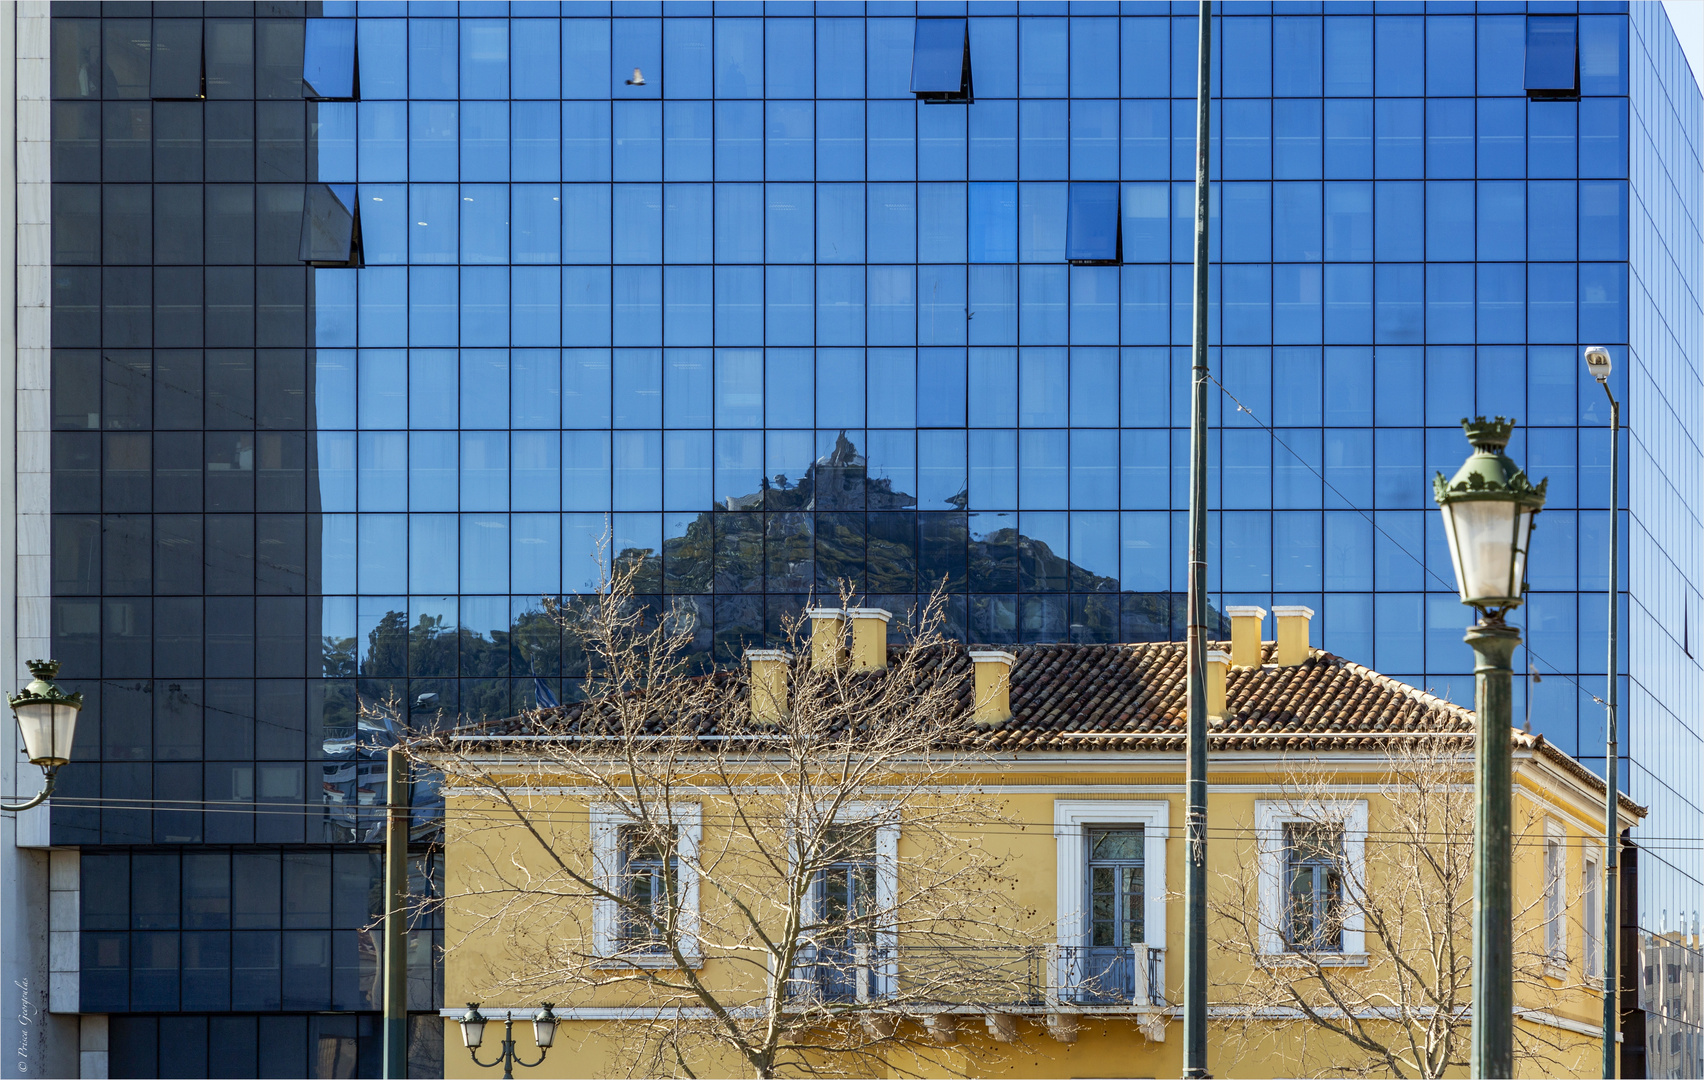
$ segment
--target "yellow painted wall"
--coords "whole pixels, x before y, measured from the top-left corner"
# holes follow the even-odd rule
[[[1149,761],[1141,773],[1115,771],[1119,760],[1109,753],[1107,760],[1053,772],[1017,771],[981,778],[985,792],[1003,793],[1007,813],[1025,823],[1025,830],[981,837],[981,843],[1009,850],[1021,872],[1014,907],[1039,912],[1031,923],[1012,927],[1014,943],[1041,944],[1053,942],[1057,861],[1053,825],[1055,800],[1169,801],[1170,838],[1166,846],[1166,885],[1173,895],[1166,917],[1166,999],[1176,1003],[1182,996],[1184,846],[1181,762]],[[1074,1045],[1050,1038],[1038,1018],[1021,1020],[1019,1044],[994,1043],[976,1017],[960,1017],[958,1045],[948,1050],[962,1071],[985,1076],[1175,1076],[1181,1073],[1181,1020],[1171,1019],[1161,1043],[1148,1041],[1130,1018],[1084,1019]],[[1541,817],[1555,817],[1567,832],[1567,887],[1580,886],[1584,848],[1601,851],[1602,806],[1595,793],[1534,758],[1517,761],[1517,836],[1542,837]],[[457,900],[446,910],[446,1004],[480,1001],[487,1011],[510,1004],[491,992],[492,979],[514,970],[518,960],[498,934],[481,931],[486,914],[478,903]],[[616,1021],[564,1021],[544,1066],[523,1074],[535,1077],[629,1074],[637,1053],[631,1031]],[[1253,825],[1255,800],[1292,796],[1276,778],[1284,769],[1267,762],[1252,771],[1217,772],[1210,802],[1210,882],[1236,869],[1236,845],[1222,829]],[[540,860],[543,853],[521,828],[468,832],[456,824],[471,814],[489,821],[490,801],[451,791],[448,801],[449,827],[445,860],[446,894],[454,898],[468,884],[470,863],[481,858]],[[1214,1026],[1212,1072],[1219,1076],[1293,1075],[1305,1065],[1283,1054],[1288,1041],[1232,1037]],[[1514,869],[1517,911],[1527,910],[1522,932],[1536,933],[1542,916],[1543,848],[1538,843],[1517,845]],[[1384,803],[1375,789],[1381,778],[1375,763],[1364,761],[1331,777],[1338,797],[1368,800],[1372,835],[1379,834]],[[1553,1075],[1598,1076],[1600,1055],[1596,1038],[1547,1026],[1545,1032],[1578,1066]],[[1562,1019],[1591,1028],[1601,1019],[1601,998],[1580,984],[1549,1004]],[[470,1064],[454,1020],[446,1020],[446,1067],[451,1077],[493,1075]],[[593,997],[560,990],[548,996],[557,1006],[633,1004],[646,999],[643,991],[607,992]],[[551,827],[574,831],[574,848],[585,844],[584,802],[558,795],[551,809],[566,811]],[[542,914],[537,929],[540,939],[579,932],[591,923],[589,910],[553,921]],[[1581,984],[1583,934],[1575,911],[1569,922],[1568,983]],[[535,1057],[530,1023],[516,1023],[515,1035],[522,1057]],[[702,969],[706,982],[726,984],[732,972],[712,957]],[[501,1042],[501,1024],[488,1026],[483,1054],[488,1058]],[[746,1075],[735,1060],[699,1075]],[[703,846],[714,845],[713,809],[707,805]],[[914,1062],[895,1061],[896,1072],[941,1070]],[[1214,983],[1234,976],[1215,953]],[[899,853],[902,875],[909,855],[902,828]],[[517,1007],[537,1005],[536,997],[512,1002]]]

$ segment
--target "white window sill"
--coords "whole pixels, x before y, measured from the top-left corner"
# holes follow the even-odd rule
[[[594,966],[602,970],[636,969],[651,970],[672,969],[677,967],[672,955],[666,952],[636,952],[601,958]],[[692,968],[702,967],[703,957],[688,953],[684,957]]]
[[[1310,967],[1315,965],[1330,967],[1363,967],[1368,965],[1370,961],[1369,955],[1364,953],[1302,953],[1287,951],[1283,952],[1264,952],[1260,954],[1264,963],[1274,966]]]

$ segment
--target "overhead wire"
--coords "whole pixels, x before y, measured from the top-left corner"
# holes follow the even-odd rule
[[[1227,399],[1236,405],[1238,411],[1247,415],[1280,446],[1312,473],[1351,510],[1366,519],[1372,527],[1394,547],[1410,558],[1431,578],[1450,592],[1456,592],[1456,586],[1440,576],[1422,556],[1416,554],[1378,523],[1373,514],[1359,506],[1330,481],[1320,469],[1292,447],[1266,422],[1213,375],[1207,377],[1216,384]],[[1529,656],[1553,669],[1544,675],[1558,677],[1574,685],[1579,693],[1585,695],[1598,705],[1607,707],[1607,703],[1603,698],[1584,687],[1575,676],[1568,674],[1534,650],[1529,641],[1523,637],[1522,643],[1526,648]]]

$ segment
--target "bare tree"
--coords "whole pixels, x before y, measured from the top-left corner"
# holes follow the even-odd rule
[[[978,769],[963,650],[942,638],[940,596],[912,617],[909,642],[890,650],[886,670],[858,671],[848,662],[850,631],[828,644],[837,661],[811,663],[806,624],[789,625],[785,682],[742,668],[696,675],[688,649],[694,628],[633,600],[630,574],[618,564],[607,594],[554,612],[587,659],[585,697],[577,704],[419,741],[409,751],[425,767],[442,771],[450,807],[445,829],[454,861],[445,884],[448,947],[472,982],[492,1005],[622,1006],[623,1070],[649,1074],[844,1075],[927,1067],[963,1071],[953,1026],[973,1002],[1018,1000],[1036,980],[1037,948],[1013,945],[1013,927],[1033,924],[1035,912],[1017,910],[1016,876],[1006,854],[983,841],[1007,821],[1000,803],[965,783]]]
[[[1214,997],[1221,1023],[1235,1031],[1226,1044],[1248,1055],[1269,1053],[1304,1075],[1438,1078],[1468,1067],[1471,1024],[1474,789],[1471,739],[1447,736],[1391,741],[1382,781],[1375,792],[1348,796],[1333,788],[1341,768],[1301,762],[1286,775],[1275,801],[1281,826],[1241,823],[1234,867],[1210,896],[1216,946],[1227,959]],[[1541,1019],[1569,992],[1583,985],[1545,930],[1547,919],[1572,920],[1580,897],[1562,877],[1559,906],[1550,893],[1516,898],[1514,957],[1516,1000],[1529,1019]],[[1543,1023],[1521,1023],[1516,1028],[1516,1066],[1543,1073],[1577,1065],[1582,1040]],[[1514,825],[1515,859],[1543,859],[1542,821],[1530,803]]]

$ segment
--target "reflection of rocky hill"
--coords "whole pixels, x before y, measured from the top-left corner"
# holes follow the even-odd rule
[[[831,451],[810,464],[801,477],[765,476],[756,491],[699,513],[662,542],[662,551],[628,546],[615,557],[638,571],[636,588],[694,633],[693,647],[708,663],[736,660],[744,648],[779,635],[784,620],[812,596],[837,597],[845,580],[864,601],[903,615],[941,582],[952,598],[947,613],[950,632],[962,639],[993,644],[1023,641],[1115,642],[1180,640],[1185,623],[1182,594],[1121,592],[1118,580],[1075,564],[1045,541],[1019,532],[1016,515],[967,512],[967,492],[949,501],[957,510],[918,510],[916,496],[894,489],[891,479],[870,476],[866,459],[843,433]],[[325,639],[323,661],[332,726],[353,731],[357,705],[405,710],[414,724],[440,708],[467,717],[507,715],[530,701],[530,676],[569,677],[560,690],[571,695],[573,677],[584,673],[584,659],[548,614],[533,609],[502,630],[475,631],[442,616],[389,611],[365,638]],[[1218,612],[1210,611],[1210,636],[1228,637],[1228,624]]]
[[[865,458],[842,432],[833,450],[812,463],[801,478],[765,477],[760,490],[700,514],[678,534],[664,539],[662,553],[628,547],[616,557],[630,565],[637,559],[641,592],[672,594],[689,610],[703,603],[688,598],[717,595],[716,640],[732,633],[761,636],[766,621],[760,596],[835,596],[845,580],[861,595],[903,611],[940,583],[952,594],[973,594],[971,609],[949,612],[956,633],[975,641],[1073,639],[1086,641],[1169,640],[1181,635],[1183,597],[1172,593],[1122,593],[1117,580],[1078,566],[1047,543],[1000,523],[1016,516],[967,513],[965,492],[951,500],[960,510],[918,511],[915,496],[894,489],[889,478],[870,476]],[[1026,624],[1013,594],[1017,594],[1054,629]],[[729,619],[725,612],[743,597],[751,597],[751,617]],[[1229,634],[1222,616],[1210,612],[1210,633]],[[710,611],[700,614],[709,637]]]

